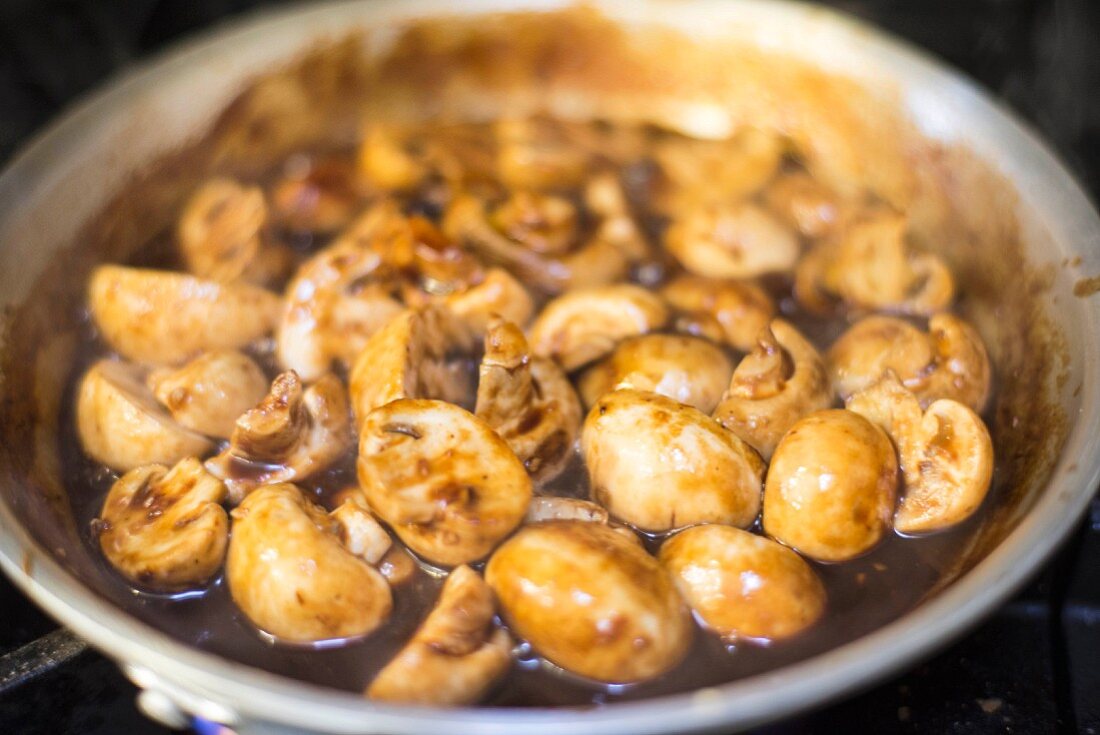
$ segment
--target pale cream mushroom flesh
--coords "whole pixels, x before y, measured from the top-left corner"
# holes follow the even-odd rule
[[[248,356],[238,351],[219,350],[205,353],[177,369],[163,368],[150,373],[146,381],[159,402],[165,406],[179,424],[199,433],[218,438],[229,438],[234,429],[237,418],[260,401],[267,394],[268,382],[261,368]]]

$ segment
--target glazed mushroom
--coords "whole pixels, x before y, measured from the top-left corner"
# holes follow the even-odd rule
[[[334,375],[328,375],[307,388],[292,370],[275,377],[267,395],[255,406],[237,419],[228,447],[205,464],[210,472],[224,481],[229,488],[231,501],[238,502],[259,485],[304,479],[324,470],[343,455],[353,442],[348,400],[343,384]]]
[[[364,505],[352,500],[347,500],[338,505],[329,515],[338,525],[337,533],[343,546],[354,555],[363,559],[369,564],[380,568],[382,562],[394,547],[391,537]]]
[[[904,387],[890,370],[879,381],[849,399],[847,408],[869,419],[888,433],[898,450],[905,490],[894,518],[894,528],[903,533],[922,533],[940,530],[958,524],[972,515],[981,504],[988,491],[992,477],[994,453],[991,437],[981,418],[964,404],[947,398],[934,401],[923,412],[916,397]]]
[[[94,523],[100,547],[110,564],[126,578],[143,589],[160,592],[175,592],[203,587],[217,574],[225,557],[229,527],[228,516],[220,504],[226,495],[226,488],[221,482],[206,472],[198,459],[189,456],[170,469],[160,464],[147,465],[128,471],[113,484],[106,498],[100,516]]]
[[[167,408],[176,422],[185,427],[205,435],[220,438],[228,438],[232,432],[237,418],[260,401],[268,391],[268,381],[262,370],[251,358],[237,351],[219,350],[202,354],[178,369],[164,368],[152,371],[145,381],[159,402]]]
[[[454,566],[483,559],[522,522],[532,495],[531,481],[523,465],[509,447],[485,422],[459,407],[442,401],[401,399],[390,402],[368,414],[361,426],[357,476],[371,507],[416,554],[438,565]]]
[[[852,559],[874,547],[890,528],[897,492],[897,461],[891,441],[880,428],[852,411],[833,409],[810,414],[793,425],[777,446],[768,470],[763,499],[763,528],[769,536],[803,554],[819,561],[834,562]]]
[[[465,361],[474,353],[476,341],[466,324],[445,307],[430,305],[400,313],[370,338],[358,357],[351,371],[349,388],[357,425],[361,425],[371,411],[394,400],[405,398],[431,398],[469,406],[474,392],[474,375],[466,369]]]
[[[656,394],[630,390],[620,390],[604,395],[590,410],[582,430],[581,447],[590,478],[592,497],[609,510],[612,516],[646,532],[663,532],[698,523],[716,522],[745,527],[753,523],[759,511],[764,464],[751,448],[704,413]]]
[[[661,334],[651,334],[622,340],[611,355],[585,371],[579,380],[578,389],[586,405],[591,406],[604,394],[621,388],[655,392],[709,414],[714,410],[729,383],[734,368],[725,353],[711,342],[697,337]]]
[[[824,301],[822,292],[835,296],[851,307],[864,310],[883,310],[915,315],[930,315],[947,307],[954,297],[954,278],[944,261],[936,255],[913,251],[906,239],[908,224],[905,216],[887,211],[874,211],[857,218],[833,241],[819,247],[800,263],[796,276],[795,294],[805,307],[815,312],[822,312]]]
[[[787,226],[758,205],[748,202],[738,202],[712,205],[685,210],[674,219],[665,233],[664,242],[666,248],[685,269],[697,275],[720,278],[745,279],[772,273],[783,273],[791,271],[799,257],[800,247],[797,237]]]
[[[669,670],[685,656],[691,642],[693,627],[687,609],[667,572],[638,544],[601,524],[582,521],[552,521],[525,526],[495,552],[486,568],[486,580],[495,593],[503,616],[513,633],[529,642],[537,653],[571,673],[608,683],[628,683],[646,680]]]
[[[551,301],[536,318],[529,330],[529,342],[536,355],[553,358],[567,371],[571,371],[610,354],[621,340],[660,329],[668,320],[668,310],[660,298],[644,288],[629,284],[606,286],[572,291]]]
[[[505,440],[523,464],[537,486],[549,482],[563,471],[571,456],[580,430],[582,408],[573,386],[557,364],[548,359],[531,357],[527,342],[518,326],[497,317],[490,324],[484,340],[485,350],[480,366],[475,413]]]
[[[447,578],[435,606],[410,640],[373,680],[366,693],[372,699],[403,703],[458,706],[477,703],[507,671],[511,663],[511,640],[507,632],[493,625],[494,603],[492,591],[476,572],[464,565],[453,570]]]
[[[827,355],[833,386],[841,398],[845,399],[877,382],[887,370],[893,371],[904,386],[916,395],[925,408],[937,399],[947,398],[961,402],[977,413],[983,412],[990,394],[992,381],[990,361],[984,343],[975,329],[962,319],[947,312],[930,317],[927,334],[902,319],[883,316],[867,317],[849,328],[830,348]]]
[[[223,284],[173,272],[105,265],[95,269],[90,277],[88,299],[92,318],[101,335],[110,347],[128,360],[153,365],[176,365],[204,351],[241,348],[269,334],[278,322],[281,299],[271,292],[245,283]]]
[[[364,637],[386,622],[393,605],[389,585],[379,572],[340,543],[340,523],[311,501],[292,483],[270,484],[249,495],[232,513],[233,527],[226,564],[228,585],[233,601],[255,626],[281,643],[310,644]]]
[[[661,288],[660,295],[679,315],[676,320],[677,330],[695,334],[701,334],[723,342],[742,352],[750,351],[755,346],[757,337],[775,315],[775,305],[765,291],[752,281],[719,280],[690,275],[680,275]]]
[[[371,123],[365,127],[357,156],[357,166],[359,175],[373,186],[387,191],[403,192],[413,190],[428,175],[428,167],[414,155],[409,146],[396,129],[391,126],[379,123]]]
[[[444,304],[476,334],[485,333],[493,316],[499,316],[522,327],[530,321],[535,311],[534,301],[523,285],[504,269],[490,268],[486,272],[483,280],[461,291],[445,297]]]
[[[776,641],[796,635],[815,623],[825,612],[826,596],[824,587],[812,569],[797,553],[774,541],[730,526],[708,524],[685,529],[663,543],[658,556],[662,565],[671,572],[678,588],[705,626],[727,640],[766,642]]]
[[[761,331],[756,346],[738,365],[714,414],[719,422],[754,448],[767,460],[771,457],[781,437],[802,416],[832,406],[833,396],[825,363],[814,347],[792,326],[782,320],[776,319]]]
[[[537,496],[532,498],[525,519],[525,523],[534,523],[555,520],[571,520],[593,522],[608,525],[610,518],[608,512],[604,507],[594,502],[573,498],[554,496]]]
[[[230,282],[240,279],[262,285],[279,282],[292,266],[293,257],[286,246],[269,241],[266,235],[268,212],[262,191],[257,187],[244,186],[232,179],[216,178],[207,182],[194,193],[185,206],[177,226],[177,240],[183,261],[188,271],[198,277],[221,282]]]
[[[590,170],[591,160],[589,155],[570,143],[560,126],[549,120],[541,118],[513,118],[497,121],[495,128],[497,143],[497,173],[507,187],[514,189],[530,189],[537,190],[570,188],[581,184]]]
[[[783,173],[770,182],[764,193],[764,199],[769,209],[778,215],[788,226],[793,228],[804,237],[818,239],[831,235],[844,223],[849,215],[848,209],[838,195],[805,172]]]
[[[345,227],[360,210],[364,196],[370,193],[357,183],[355,168],[341,157],[330,156],[315,158],[300,154],[290,157],[281,175],[270,190],[273,217],[283,228],[326,235],[334,233]]]
[[[117,361],[101,360],[92,365],[82,378],[78,389],[76,411],[77,427],[83,449],[89,456],[116,471],[125,472],[147,465],[171,465],[187,457],[203,455],[212,449],[212,443],[204,436],[177,423],[158,402],[143,381],[142,368]]]

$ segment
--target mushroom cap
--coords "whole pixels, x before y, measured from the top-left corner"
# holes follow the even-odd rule
[[[154,371],[146,381],[156,397],[168,410],[179,424],[208,436],[227,438],[231,435],[238,417],[261,400],[267,392],[268,381],[260,367],[248,356],[233,350],[218,350],[204,353],[178,369],[165,369]]]
[[[683,315],[679,322],[686,322],[689,327],[696,327],[695,322],[704,317],[717,323],[722,341],[740,351],[748,351],[752,349],[761,330],[767,326],[776,312],[775,304],[765,290],[753,281],[739,280],[722,280],[687,274],[673,278],[660,289],[660,295],[675,310]],[[687,330],[693,333],[700,330],[694,328]]]
[[[665,234],[665,247],[685,269],[698,275],[722,278],[751,278],[771,273],[789,272],[795,267],[800,251],[799,241],[793,232],[774,216],[754,203],[741,202],[710,205],[690,210],[673,220]]]

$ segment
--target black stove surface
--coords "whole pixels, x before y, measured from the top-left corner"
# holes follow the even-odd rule
[[[1094,500],[1091,512],[1068,543],[1023,592],[961,641],[903,676],[821,710],[766,728],[768,733],[897,732],[928,733],[1100,733],[1100,500]],[[910,40],[969,73],[1038,127],[1095,196],[1100,192],[1100,7],[1086,0],[843,0],[829,4],[863,17]],[[260,5],[256,0],[4,0],[0,5],[0,165],[42,124],[91,87],[185,34]],[[135,689],[113,664],[58,627],[0,577],[0,733],[58,735],[150,735],[169,732],[143,717],[135,706]]]

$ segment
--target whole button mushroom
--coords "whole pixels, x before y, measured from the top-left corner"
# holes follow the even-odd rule
[[[788,272],[794,268],[800,252],[799,242],[793,231],[763,208],[747,202],[708,205],[688,210],[686,214],[674,219],[665,234],[665,247],[684,268],[695,274],[721,278],[752,278],[766,274]]]
[[[644,531],[662,532],[702,522],[716,522],[745,527],[753,523],[759,511],[764,464],[750,447],[707,415],[697,410],[656,394],[631,390],[620,390],[604,395],[589,412],[582,430],[582,450],[589,473],[593,497],[616,518]]]
[[[152,372],[145,381],[157,398],[171,413],[174,419],[183,426],[211,437],[228,438],[233,431],[237,418],[260,401],[268,391],[268,381],[262,370],[252,359],[240,352],[229,350],[206,352],[178,369],[163,368]]]
[[[724,638],[734,640],[776,641],[796,635],[817,621],[825,613],[826,591],[814,571],[797,553],[774,541],[730,526],[707,524],[686,529],[662,543],[659,555],[660,562],[671,572],[679,590],[706,626]]]
[[[524,527],[494,553],[486,568],[486,580],[497,596],[503,616],[514,633],[529,642],[538,653],[569,672],[603,682],[624,683],[643,681],[669,670],[686,655],[692,636],[692,625],[689,613],[667,572],[641,546],[602,524],[581,521],[551,521]]]
[[[769,324],[777,309],[765,290],[753,281],[723,280],[685,274],[673,279],[661,288],[660,295],[679,315],[675,322],[679,331],[711,337],[746,353],[753,348],[760,332]]]
[[[832,409],[813,413],[797,422],[782,438],[772,458],[765,485],[763,507],[763,528],[769,536],[816,560],[833,562],[851,559],[871,549],[890,528],[896,499],[898,469],[894,449],[888,437],[881,429],[858,414],[845,410]]]

